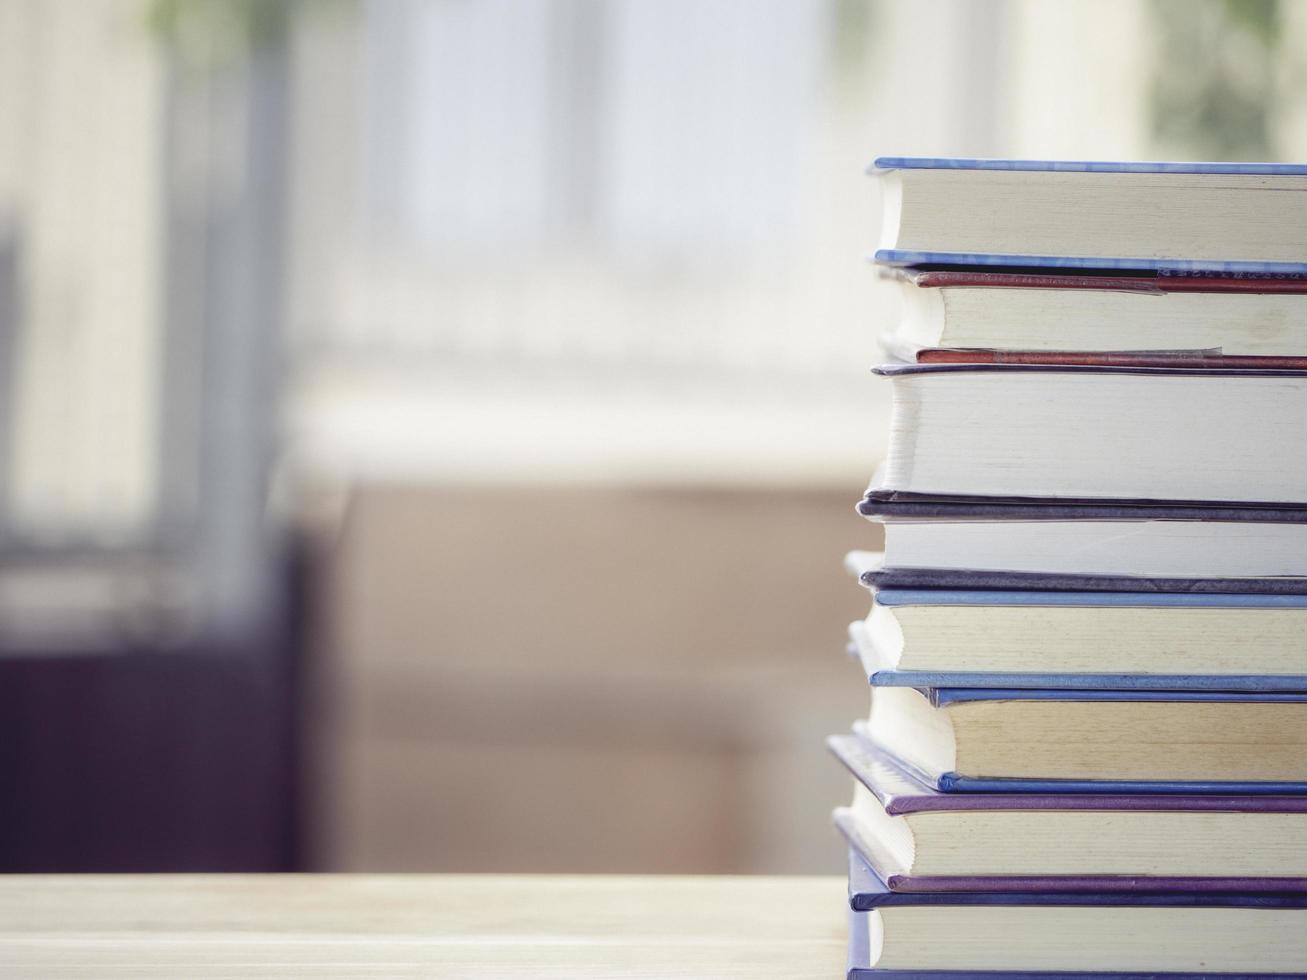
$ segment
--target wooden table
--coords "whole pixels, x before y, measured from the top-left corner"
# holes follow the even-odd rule
[[[845,885],[842,878],[758,877],[496,876],[0,876],[0,977],[410,977],[706,977],[837,978],[845,963]]]

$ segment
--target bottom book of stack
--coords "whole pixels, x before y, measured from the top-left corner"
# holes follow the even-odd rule
[[[1307,893],[1270,893],[1262,896],[1154,891],[1138,892],[1011,892],[891,893],[860,853],[850,851],[850,913],[849,980],[943,980],[990,977],[1018,980],[1096,978],[1123,980],[1223,980],[1307,976]]]

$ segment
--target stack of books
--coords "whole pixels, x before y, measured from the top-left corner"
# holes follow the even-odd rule
[[[834,817],[850,848],[850,977],[1307,977],[1307,167],[1276,165],[1068,163],[891,158],[874,164],[885,195],[886,226],[877,262],[903,293],[902,318],[883,342],[896,361],[876,369],[894,386],[889,455],[858,509],[885,528],[884,554],[852,553],[848,567],[874,596],[870,615],[850,628],[851,645],[872,685],[870,717],[828,744],[854,778],[855,800]]]

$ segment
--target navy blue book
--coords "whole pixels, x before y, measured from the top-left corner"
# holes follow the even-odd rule
[[[873,686],[870,717],[856,729],[924,783],[946,792],[1167,793],[1307,794],[1307,693],[1033,689],[919,689]]]
[[[1031,893],[902,894],[890,892],[856,851],[850,851],[849,980],[943,980],[968,978],[1074,980],[1078,978],[1112,978],[1118,980],[1230,980],[1234,978],[1307,977],[1307,911],[1302,896],[1261,896],[1238,901],[1183,893],[1146,895],[1082,895],[1069,902],[1066,895]]]
[[[849,627],[850,645],[873,685],[924,688],[978,688],[1172,691],[1307,692],[1307,595],[1138,592],[872,588],[872,613]],[[879,571],[873,554],[853,553],[848,564],[864,584]]]
[[[1059,895],[1074,905],[1096,895],[1123,901],[1183,893],[1238,904],[1254,896],[1295,895],[1307,903],[1307,796],[1268,795],[1003,793],[945,793],[922,783],[857,734],[829,737],[828,746],[854,779],[854,802],[834,812],[835,825],[891,893],[1009,893]]]
[[[1219,273],[1229,275],[1307,275],[1307,167],[1288,164],[1102,162],[881,157],[871,166],[883,187],[882,230],[876,260],[886,265],[940,269],[971,268],[1037,270],[1057,268],[1146,272]]]

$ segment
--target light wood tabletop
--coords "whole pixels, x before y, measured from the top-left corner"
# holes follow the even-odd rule
[[[0,977],[415,977],[715,977],[838,978],[845,961],[845,882],[839,877],[786,877],[323,875],[173,876],[0,876]]]

